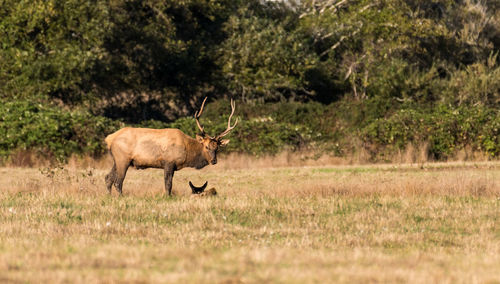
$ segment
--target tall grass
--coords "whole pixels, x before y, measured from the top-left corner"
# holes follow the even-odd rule
[[[162,170],[129,171],[124,187],[124,196],[108,195],[103,182],[106,170],[65,167],[36,169],[0,168],[0,281],[19,282],[350,282],[499,282],[500,256],[500,189],[499,185],[500,165],[494,163],[444,164],[315,167],[289,167],[258,169],[245,168],[228,170],[223,164],[198,171],[186,169],[175,173],[174,180],[174,197],[164,197]],[[218,190],[218,196],[208,198],[190,198],[189,180],[198,185],[206,180]]]

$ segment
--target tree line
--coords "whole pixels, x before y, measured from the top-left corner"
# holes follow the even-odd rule
[[[333,145],[350,144],[344,137],[360,139],[364,145],[399,148],[416,141],[433,141],[436,132],[424,128],[420,132],[404,128],[425,121],[434,126],[446,113],[486,113],[487,124],[496,124],[500,93],[500,1],[460,0],[374,0],[309,0],[303,1],[225,0],[216,1],[198,0],[173,1],[157,0],[28,1],[0,0],[0,99],[5,103],[0,130],[7,134],[14,113],[34,112],[43,117],[49,108],[51,115],[70,113],[80,118],[73,121],[93,126],[93,118],[112,128],[125,124],[152,126],[185,125],[185,131],[190,132],[193,126],[182,118],[193,114],[203,97],[209,96],[214,110],[213,127],[218,127],[217,120],[226,105],[218,99],[235,98],[248,125],[267,119],[265,134],[273,136],[266,146],[253,145],[244,123],[234,151],[280,151],[281,146],[326,145],[325,149],[341,155],[347,148]],[[454,137],[444,151],[438,142],[430,142],[434,157],[444,157],[458,148],[470,145],[483,150],[496,143],[498,131],[495,127],[478,133],[465,130],[467,139],[457,137],[466,126],[461,125],[454,130],[446,129]],[[28,136],[4,140],[0,147],[6,154],[17,148],[29,148],[38,145],[35,138],[30,145]],[[57,145],[80,139],[76,131],[52,140]],[[90,151],[82,146],[63,151],[61,155]],[[266,118],[261,109],[284,111]],[[494,156],[499,152],[496,146],[490,151]],[[383,121],[393,121],[388,127]]]

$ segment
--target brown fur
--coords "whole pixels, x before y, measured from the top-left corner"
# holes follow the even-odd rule
[[[206,197],[213,196],[217,195],[217,192],[215,188],[211,188],[199,194],[192,194],[191,197],[192,198]]]

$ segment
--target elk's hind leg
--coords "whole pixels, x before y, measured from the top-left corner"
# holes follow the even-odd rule
[[[112,186],[115,182],[117,176],[116,169],[116,165],[113,161],[113,166],[111,170],[106,176],[105,178],[107,190],[108,190],[109,194],[111,194]]]
[[[122,195],[122,190],[123,182],[125,178],[127,171],[130,165],[130,161],[123,161],[123,162],[116,166],[116,172],[115,170],[116,177],[114,182],[116,190],[118,191],[119,195]]]
[[[122,188],[125,177],[128,169],[131,164],[131,160],[127,157],[129,157],[126,151],[123,151],[122,145],[116,143],[111,147],[110,152],[113,158],[114,163],[113,167],[111,171],[106,178],[107,185],[110,192],[111,190],[111,185],[114,184],[116,189],[121,196],[122,194]]]

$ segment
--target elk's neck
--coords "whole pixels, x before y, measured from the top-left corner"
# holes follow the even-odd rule
[[[203,145],[199,143],[195,140],[193,139],[190,144],[188,149],[192,150],[187,152],[187,161],[186,166],[191,167],[198,169],[200,169],[208,165],[209,161],[207,160],[203,154]]]

